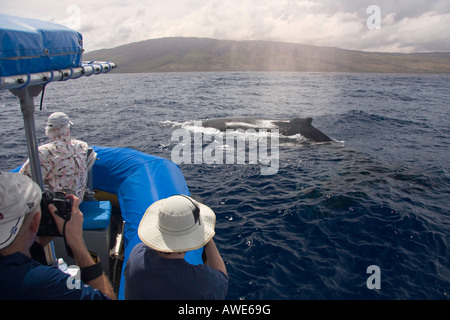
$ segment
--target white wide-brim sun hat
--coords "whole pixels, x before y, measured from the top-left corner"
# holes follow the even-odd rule
[[[185,252],[197,249],[202,247],[209,242],[215,233],[214,229],[216,220],[215,213],[207,206],[185,195],[176,195],[171,197],[154,202],[146,211],[142,219],[138,228],[138,235],[142,242],[149,247],[161,252]]]

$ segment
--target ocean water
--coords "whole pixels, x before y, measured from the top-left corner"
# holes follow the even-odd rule
[[[281,137],[279,147],[279,169],[275,175],[261,175],[261,164],[180,164],[191,192],[201,197],[217,214],[215,241],[225,261],[230,276],[229,299],[449,299],[450,293],[450,199],[450,107],[450,75],[340,74],[312,73],[229,73],[109,74],[47,85],[42,111],[35,113],[39,144],[45,143],[44,123],[51,112],[62,111],[68,113],[74,123],[72,135],[93,145],[127,147],[171,159],[171,153],[178,142],[170,140],[175,129],[191,128],[194,121],[212,118],[247,116],[280,119],[312,116],[314,125],[334,140],[330,144],[310,143],[298,137]],[[27,160],[25,138],[18,100],[6,90],[0,93],[0,170],[10,170]],[[377,266],[380,272],[368,272],[368,266]],[[379,282],[379,289],[372,287]]]

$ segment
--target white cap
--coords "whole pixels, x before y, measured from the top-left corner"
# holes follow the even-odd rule
[[[38,206],[40,207],[42,192],[39,186],[27,176],[20,173],[0,172],[0,250],[10,245],[15,238],[22,225],[24,216],[28,213],[31,212]]]
[[[73,124],[69,119],[68,115],[62,112],[55,112],[50,115],[47,121],[47,126],[52,127],[63,127],[69,125],[67,124],[73,125]]]

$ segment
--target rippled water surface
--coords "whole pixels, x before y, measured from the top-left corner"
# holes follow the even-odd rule
[[[297,139],[280,139],[278,171],[276,175],[261,176],[261,165],[215,164],[180,164],[189,188],[217,213],[216,241],[226,263],[230,277],[229,299],[448,299],[450,294],[449,217],[450,94],[448,88],[450,76],[273,73],[168,73],[164,74],[110,74],[48,85],[45,94],[43,110],[36,113],[39,143],[47,142],[43,128],[48,115],[55,111],[66,111],[74,123],[73,136],[94,145],[128,147],[170,159],[175,143],[170,138],[175,129],[190,126],[193,121],[219,117],[251,116],[278,119],[312,116],[314,125],[333,139],[332,143],[319,144]],[[0,170],[10,170],[27,159],[23,126],[17,99],[8,92],[0,92]],[[372,265],[380,266],[381,289],[370,290],[366,284],[368,277],[367,268]]]

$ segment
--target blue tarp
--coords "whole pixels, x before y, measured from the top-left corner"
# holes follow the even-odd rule
[[[57,24],[34,19],[22,18],[0,14],[0,77],[7,76],[36,73],[47,71],[81,66],[81,58],[83,50],[82,45],[82,34],[76,31]]]

